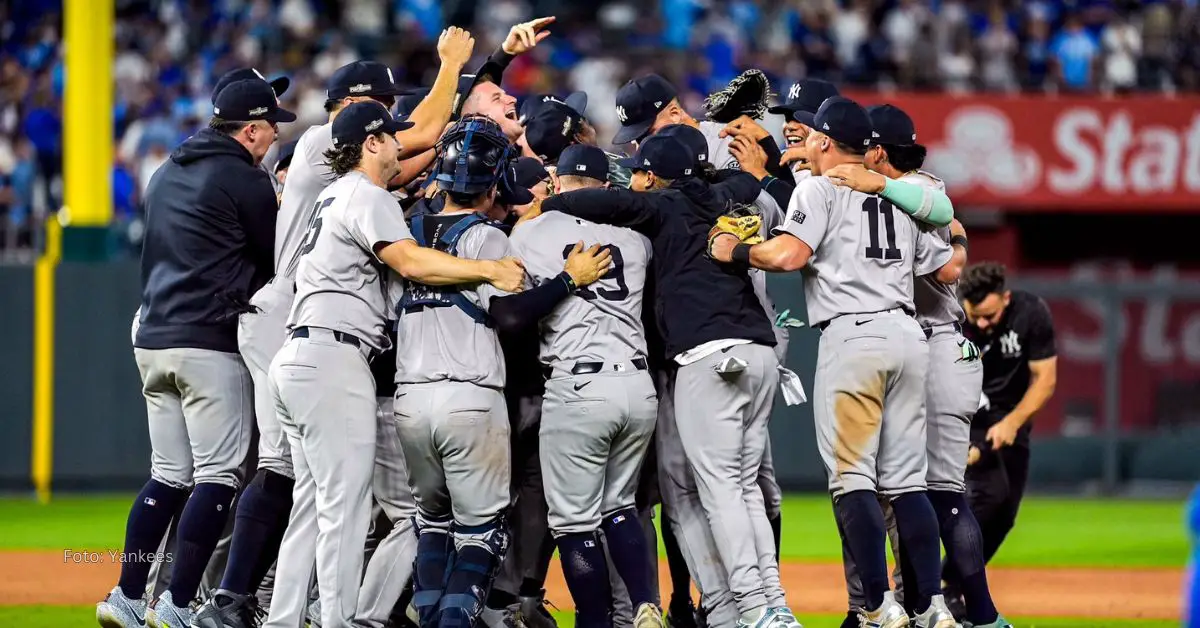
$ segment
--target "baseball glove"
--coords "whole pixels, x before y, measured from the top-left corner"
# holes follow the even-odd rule
[[[747,215],[739,216],[723,215],[718,218],[717,222],[710,230],[708,237],[708,247],[710,251],[715,238],[724,233],[732,234],[738,237],[741,242],[752,245],[763,242],[763,238],[759,233],[761,226],[761,218],[757,215]]]
[[[748,116],[753,119],[760,119],[766,114],[771,96],[769,80],[761,70],[749,69],[733,79],[725,88],[708,96],[703,103],[707,119],[715,122],[728,123],[743,115]]]

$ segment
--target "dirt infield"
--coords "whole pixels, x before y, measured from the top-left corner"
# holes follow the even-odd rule
[[[1182,573],[1180,569],[1109,569],[995,568],[988,571],[998,605],[1008,616],[1059,617],[1087,617],[1121,619],[1178,619],[1180,615],[1179,601]],[[98,601],[117,582],[119,567],[110,553],[68,554],[57,552],[10,552],[0,553],[0,562],[7,577],[0,582],[0,606],[40,604],[45,605],[86,605]],[[782,573],[792,608],[798,613],[844,613],[846,601],[841,565],[784,563]],[[569,608],[569,597],[556,560],[547,584],[548,598],[560,608]],[[669,581],[664,561],[660,565],[661,583]]]

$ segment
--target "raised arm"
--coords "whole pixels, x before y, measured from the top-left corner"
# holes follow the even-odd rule
[[[471,56],[475,42],[469,32],[457,27],[450,27],[441,34],[437,47],[440,63],[439,71],[430,92],[412,112],[408,119],[415,126],[396,133],[396,138],[401,146],[401,159],[406,159],[427,151],[435,144],[442,134],[450,118],[459,78],[462,69]]]

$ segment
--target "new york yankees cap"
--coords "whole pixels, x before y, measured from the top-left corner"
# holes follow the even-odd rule
[[[255,79],[261,80],[269,83],[277,98],[285,92],[290,85],[290,79],[286,77],[278,77],[269,81],[255,68],[246,67],[232,70],[221,76],[215,85],[210,98],[215,106],[217,94],[230,84],[238,80]]]
[[[649,171],[658,176],[668,179],[676,179],[692,175],[694,168],[694,160],[692,152],[687,146],[673,137],[654,135],[641,142],[634,156],[621,159],[618,164],[633,171]]]
[[[523,101],[519,110],[519,120],[523,125],[530,119],[546,104],[552,103],[568,107],[582,118],[586,119],[586,110],[588,102],[587,94],[583,92],[573,92],[564,99],[552,94],[538,94],[529,96]]]
[[[834,96],[824,101],[816,112],[797,111],[792,114],[794,120],[849,146],[864,147],[871,145],[873,129],[871,119],[864,108],[852,100],[841,96]]]
[[[528,189],[547,179],[551,176],[541,162],[537,159],[532,157],[521,157],[514,160],[512,164],[515,170],[515,175],[514,180],[518,186]]]
[[[280,148],[278,158],[273,170],[276,174],[280,170],[289,167],[294,155],[296,147],[298,143],[298,138],[284,144]]]
[[[335,147],[363,143],[368,136],[378,133],[392,134],[412,127],[413,123],[396,120],[382,103],[372,101],[362,101],[353,103],[342,110],[332,122],[332,140]]]
[[[897,146],[910,146],[917,143],[917,136],[912,119],[902,110],[890,104],[872,106],[866,109],[873,127],[873,143]]]
[[[796,111],[806,111],[813,114],[827,98],[840,95],[838,89],[830,82],[818,79],[801,79],[792,85],[787,92],[786,100],[779,105],[773,106],[768,109],[768,113],[779,114],[789,117]]]
[[[535,198],[529,188],[541,180],[540,178],[528,184],[530,178],[539,174],[532,171],[533,162],[541,169],[541,165],[536,159],[527,157],[510,160],[505,166],[497,183],[497,202],[504,205],[526,205],[532,202]],[[541,173],[548,177],[543,167]]]
[[[372,61],[356,61],[339,68],[332,74],[327,83],[327,100],[339,100],[347,97],[370,96],[397,96],[404,92],[395,82],[392,70],[386,65]]]
[[[619,89],[616,96],[617,115],[621,125],[613,140],[613,144],[623,144],[638,140],[647,134],[656,117],[677,95],[675,87],[660,75],[652,74],[629,81]]]
[[[525,133],[526,141],[531,150],[544,161],[556,162],[563,150],[573,143],[576,134],[580,129],[583,118],[577,111],[566,105],[552,100],[539,105],[531,118],[525,122]]]
[[[662,128],[655,134],[675,138],[690,149],[697,167],[702,163],[708,161],[708,143],[703,133],[698,129],[686,124],[673,124]]]
[[[270,84],[258,78],[232,81],[218,93],[215,100],[213,114],[225,120],[236,121],[246,121],[263,120],[274,123],[291,122],[296,120],[295,114],[280,107],[275,93]]]
[[[609,166],[608,159],[604,151],[596,146],[581,144],[576,144],[566,148],[559,158],[557,169],[557,175],[567,175],[584,176],[604,182],[608,182]]]

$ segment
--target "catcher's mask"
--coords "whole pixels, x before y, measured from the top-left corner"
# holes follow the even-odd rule
[[[438,158],[435,167],[435,177],[440,189],[450,192],[469,194],[479,194],[487,191],[497,184],[513,153],[513,147],[497,123],[485,116],[474,115],[461,118],[437,143]]]

